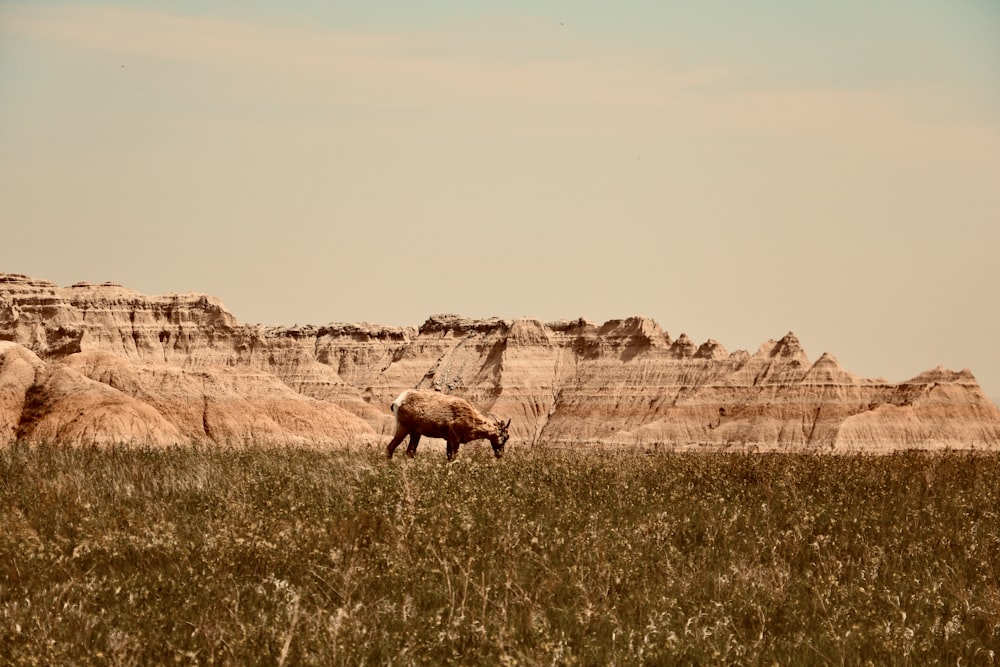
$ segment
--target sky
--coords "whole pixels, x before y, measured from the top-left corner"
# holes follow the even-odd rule
[[[1000,4],[993,0],[791,0],[447,2],[261,2],[232,0],[95,2],[0,1],[0,270],[68,284],[113,281],[147,294],[200,291],[220,298],[241,322],[290,325],[364,321],[389,325],[418,325],[434,313],[538,319],[652,317],[668,332],[751,352],[793,330],[812,360],[828,351],[856,375],[900,382],[936,366],[971,369],[989,396],[1000,400]]]

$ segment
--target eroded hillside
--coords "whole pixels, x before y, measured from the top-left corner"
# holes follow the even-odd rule
[[[115,284],[77,284],[66,288],[17,274],[0,274],[0,439],[81,444],[127,442],[166,444],[174,442],[330,444],[381,441],[392,428],[387,404],[405,388],[428,387],[468,397],[485,410],[513,421],[514,444],[574,444],[597,443],[738,446],[850,450],[881,450],[911,447],[929,448],[1000,447],[1000,410],[983,394],[971,371],[930,370],[908,381],[895,384],[856,377],[826,352],[812,362],[793,333],[764,343],[754,352],[729,352],[716,340],[697,344],[682,334],[675,339],[650,319],[632,318],[595,324],[582,319],[552,322],[432,316],[419,327],[386,327],[364,323],[297,327],[266,327],[242,324],[216,299],[200,294],[143,295]]]

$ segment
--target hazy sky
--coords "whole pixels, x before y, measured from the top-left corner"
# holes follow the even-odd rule
[[[149,294],[196,291],[219,296],[241,321],[280,324],[356,321],[416,325],[433,313],[552,319],[651,316],[669,332],[749,350],[792,330],[814,360],[827,350],[855,374],[901,381],[936,365],[972,369],[988,394],[1000,398],[1000,7],[996,0],[807,0],[404,2],[111,1],[104,3],[0,0],[0,271],[24,273],[63,284],[111,280]]]

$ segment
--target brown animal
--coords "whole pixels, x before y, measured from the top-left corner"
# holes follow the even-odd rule
[[[390,405],[396,420],[396,431],[386,450],[387,457],[391,459],[395,450],[405,437],[409,434],[409,441],[406,453],[408,457],[413,458],[421,436],[444,439],[447,443],[447,459],[451,462],[457,453],[460,444],[479,439],[488,439],[491,443],[495,457],[499,459],[503,453],[504,446],[509,437],[508,430],[511,421],[504,422],[492,416],[485,417],[470,403],[464,399],[431,391],[406,390]]]

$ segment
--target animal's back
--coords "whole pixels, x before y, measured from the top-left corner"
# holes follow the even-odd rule
[[[430,437],[446,437],[451,428],[458,424],[467,425],[475,424],[478,416],[473,406],[464,399],[432,391],[420,390],[406,390],[390,405],[398,423],[415,428]]]

